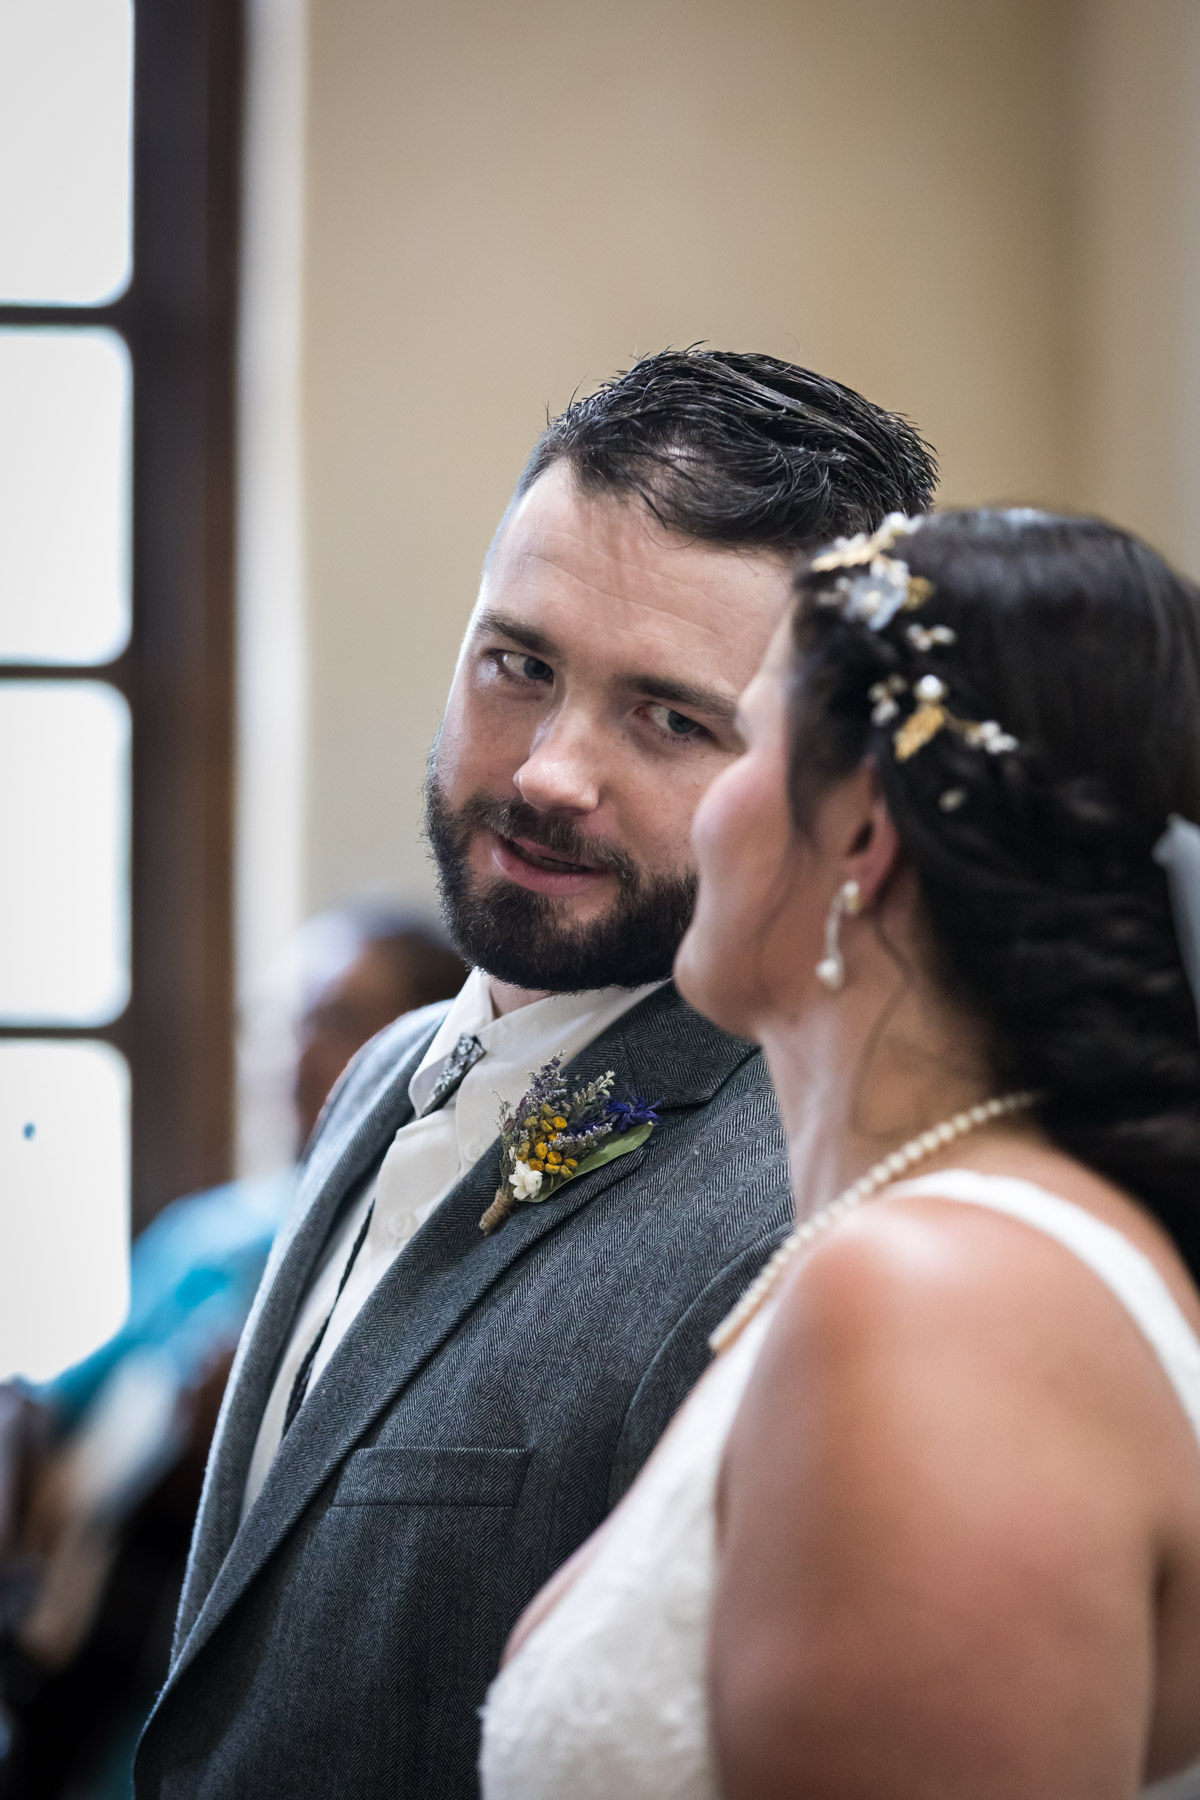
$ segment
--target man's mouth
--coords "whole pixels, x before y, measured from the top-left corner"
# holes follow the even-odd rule
[[[601,872],[599,865],[570,859],[561,853],[550,849],[530,839],[522,837],[502,839],[509,849],[534,866],[560,873],[584,874]]]
[[[611,871],[602,865],[573,859],[530,838],[493,834],[492,861],[507,878],[534,891],[557,896],[577,895],[593,892],[599,883],[611,877]]]

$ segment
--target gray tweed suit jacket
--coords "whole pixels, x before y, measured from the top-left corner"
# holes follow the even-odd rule
[[[785,1144],[760,1054],[706,1022],[667,986],[624,1016],[570,1065],[580,1081],[614,1068],[618,1082],[661,1101],[661,1122],[644,1147],[572,1183],[545,1204],[524,1206],[490,1239],[477,1226],[499,1180],[495,1144],[395,1259],[304,1404],[248,1517],[238,1525],[247,1466],[276,1367],[313,1268],[333,1226],[412,1112],[406,1090],[443,1010],[408,1015],[366,1048],[333,1099],[307,1159],[295,1208],[276,1245],[238,1353],[214,1443],[179,1614],[173,1667],[139,1747],[138,1800],[331,1800],[465,1800],[477,1792],[478,1710],[512,1624],[537,1588],[599,1523],[627,1487],[708,1358],[706,1338],[790,1224]]]

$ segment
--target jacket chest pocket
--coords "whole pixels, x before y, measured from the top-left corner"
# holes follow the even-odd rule
[[[357,1450],[348,1459],[334,1494],[333,1506],[416,1506],[513,1507],[518,1500],[531,1454],[530,1449],[499,1447],[378,1446]]]

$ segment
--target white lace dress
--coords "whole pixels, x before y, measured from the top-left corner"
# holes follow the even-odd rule
[[[706,1643],[715,1568],[715,1491],[724,1445],[775,1308],[768,1304],[710,1370],[673,1422],[646,1470],[609,1522],[590,1562],[493,1683],[485,1706],[481,1769],[484,1800],[719,1800],[706,1703]],[[1152,1263],[1122,1235],[1074,1204],[1023,1181],[949,1170],[893,1187],[889,1194],[924,1194],[993,1208],[1047,1232],[1087,1264],[1125,1306],[1149,1341],[1200,1439],[1200,1344]],[[1200,1800],[1199,1772],[1147,1791],[1158,1800]]]

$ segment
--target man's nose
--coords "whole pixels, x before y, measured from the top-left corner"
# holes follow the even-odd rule
[[[600,803],[599,760],[595,726],[564,708],[541,725],[526,760],[514,775],[514,784],[523,801],[542,811],[553,812],[592,813]]]

